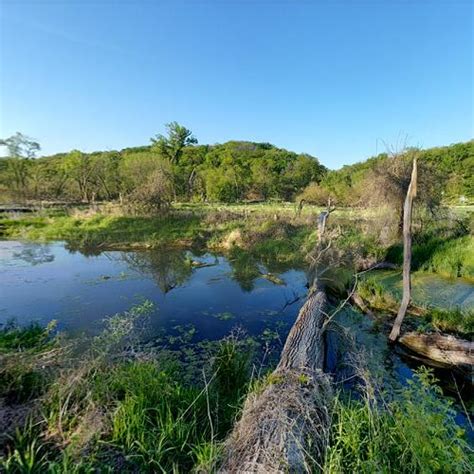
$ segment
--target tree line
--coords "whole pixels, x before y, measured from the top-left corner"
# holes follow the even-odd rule
[[[95,200],[107,200],[124,199],[157,207],[166,206],[172,201],[215,201],[228,203],[245,200],[265,200],[270,199],[291,200],[311,182],[319,183],[327,170],[316,158],[307,154],[299,154],[264,143],[236,141],[213,145],[199,145],[192,132],[175,122],[166,125],[167,133],[151,138],[151,145],[114,151],[84,153],[78,150],[44,157],[35,158],[40,148],[37,142],[19,133],[0,142],[8,150],[8,157],[0,159],[0,184],[12,199],[66,200],[88,202]]]
[[[420,194],[426,196],[428,206],[442,202],[471,202],[474,196],[474,141],[423,150],[407,149],[399,153],[382,153],[363,162],[343,167],[339,170],[329,171],[313,155],[299,154],[264,143],[236,141],[213,145],[199,145],[191,131],[175,122],[166,125],[166,134],[151,138],[150,145],[114,151],[85,153],[78,150],[37,158],[40,148],[39,143],[20,133],[0,141],[7,151],[7,157],[0,159],[0,193],[11,200],[55,200],[81,202],[120,200],[150,208],[164,208],[174,201],[217,202],[231,203],[240,201],[296,200],[325,206],[329,198],[338,206],[370,206],[390,202],[401,208],[406,191],[410,164],[416,154],[420,169]]]
[[[395,152],[382,153],[359,163],[347,165],[336,171],[328,171],[318,183],[312,183],[297,197],[307,202],[324,205],[330,196],[332,202],[340,206],[362,206],[367,207],[380,205],[381,202],[395,202],[397,207],[401,207],[408,187],[412,158],[417,157],[420,170],[419,177],[421,190],[420,195],[426,197],[432,204],[439,202],[462,204],[474,201],[474,140],[467,142],[421,150],[414,148],[408,148]]]

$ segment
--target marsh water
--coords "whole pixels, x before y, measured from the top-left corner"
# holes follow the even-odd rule
[[[466,310],[474,308],[474,284],[466,279],[442,277],[438,275],[425,273],[415,273],[412,277],[412,285],[413,289],[412,296],[414,303],[423,306],[427,305],[447,309],[458,307]],[[401,271],[386,271],[382,270],[377,272],[377,280],[397,298],[401,300],[402,288],[402,284]]]
[[[197,254],[182,250],[168,249],[141,251],[109,251],[86,253],[71,250],[62,242],[44,244],[13,241],[0,241],[0,325],[12,320],[22,325],[34,321],[44,325],[53,319],[57,321],[58,329],[70,334],[84,333],[92,335],[101,331],[106,317],[129,310],[133,306],[149,300],[153,305],[146,331],[143,335],[145,342],[159,342],[160,346],[181,348],[223,338],[238,326],[263,345],[272,346],[277,354],[305,299],[307,279],[303,269],[281,267],[269,269],[259,262],[231,260],[221,255]],[[357,346],[366,351],[374,371],[384,371],[386,378],[401,382],[411,377],[416,364],[395,353],[387,344],[386,336],[378,332],[370,319],[348,307],[338,315],[338,322],[347,328],[355,338]],[[449,280],[436,276],[428,275],[415,278],[415,300],[421,303],[429,302],[443,307],[460,306],[467,308],[474,306],[474,285],[461,280]],[[380,273],[382,281],[396,292],[399,284],[399,275],[393,272]]]
[[[63,243],[43,244],[2,241],[0,245],[0,323],[13,319],[22,325],[34,321],[45,324],[53,319],[57,321],[59,329],[70,333],[83,332],[94,334],[101,330],[104,318],[125,311],[146,300],[152,302],[154,306],[150,319],[148,338],[165,333],[172,336],[182,334],[183,330],[192,333],[192,341],[220,339],[229,333],[233,327],[240,326],[252,335],[268,334],[270,329],[288,328],[294,320],[306,291],[306,276],[301,270],[289,269],[279,275],[281,281],[276,284],[263,277],[248,277],[244,269],[219,255],[204,254],[198,256],[186,251],[172,249],[134,252],[108,251],[93,255],[67,250]],[[257,271],[266,277],[267,269],[257,264]]]

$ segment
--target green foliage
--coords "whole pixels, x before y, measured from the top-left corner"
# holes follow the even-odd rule
[[[427,178],[428,173],[431,177],[425,188],[437,186],[429,192],[435,191],[442,194],[443,202],[450,203],[465,204],[474,200],[474,141],[417,151],[420,168],[419,176],[420,180]],[[346,206],[376,204],[370,202],[377,179],[376,173],[377,169],[384,169],[386,160],[390,159],[386,153],[382,153],[363,162],[344,166],[340,170],[328,172],[316,187],[313,183],[302,193],[301,197],[320,205],[330,196],[340,206]]]
[[[446,237],[438,235],[428,235],[422,239],[416,239],[412,249],[412,267],[415,271],[419,269],[439,273],[446,276],[455,277],[474,278],[474,238],[471,234],[460,237]],[[403,249],[401,245],[395,245],[388,249],[387,256],[387,260],[401,265],[403,258]]]
[[[35,424],[27,423],[7,444],[6,455],[0,459],[0,471],[9,473],[26,472],[152,472],[189,472],[193,469],[212,469],[220,453],[220,444],[231,428],[247,390],[252,346],[250,341],[233,336],[220,342],[211,360],[202,371],[202,382],[191,385],[185,382],[180,365],[156,354],[144,354],[138,357],[123,356],[124,351],[135,346],[134,333],[140,327],[150,310],[150,303],[146,302],[108,320],[104,332],[93,339],[89,350],[81,354],[80,360],[69,359],[66,369],[56,373],[56,379],[41,402],[40,411],[44,418]]]
[[[151,139],[154,148],[164,157],[168,158],[171,163],[178,162],[182,154],[183,150],[186,146],[191,146],[197,144],[197,139],[192,134],[192,132],[185,127],[180,125],[176,121],[166,124],[166,128],[169,136],[158,135],[154,138]]]
[[[474,335],[474,310],[463,310],[460,308],[445,310],[437,308],[430,308],[425,319],[435,328],[439,330],[464,334],[467,336]]]
[[[394,297],[390,294],[384,286],[378,281],[376,277],[367,277],[358,283],[357,290],[362,299],[366,301],[374,308],[381,310],[393,308],[395,301]]]
[[[163,171],[163,163],[166,163],[166,189],[155,190],[155,194],[169,194],[169,188],[173,188],[173,198],[182,201],[205,201],[236,202],[244,199],[257,200],[275,198],[288,200],[312,181],[318,182],[327,170],[315,158],[305,154],[298,154],[263,143],[233,141],[216,145],[198,145],[191,131],[175,122],[166,125],[167,136],[157,135],[150,146],[130,148],[119,151],[84,153],[74,150],[67,154],[58,154],[28,162],[15,156],[0,160],[0,184],[8,188],[13,197],[27,197],[37,199],[59,199],[88,202],[92,200],[112,200],[140,193],[147,195],[153,187],[150,178],[158,170]]]
[[[24,351],[29,349],[42,350],[50,346],[51,342],[50,337],[50,333],[56,324],[51,322],[46,329],[35,322],[25,327],[19,327],[15,322],[11,321],[6,323],[2,328],[0,325],[0,354],[12,351]]]
[[[47,362],[41,363],[43,355],[52,352],[57,343],[50,335],[55,326],[55,321],[45,328],[35,324],[22,328],[11,322],[0,329],[0,398],[3,397],[7,403],[21,403],[38,396],[45,391],[50,380],[50,375]]]
[[[220,344],[213,361],[212,371],[215,375],[214,388],[215,403],[218,408],[218,415],[217,417],[219,430],[225,432],[231,428],[238,408],[244,397],[247,391],[249,380],[250,363],[253,356],[253,341],[249,339],[245,339],[232,335],[228,338],[223,340]]]
[[[464,432],[455,422],[451,402],[440,397],[441,389],[436,386],[432,373],[426,369],[420,369],[404,388],[400,389],[396,398],[392,401],[381,405],[370,399],[345,401],[340,398],[336,400],[330,440],[323,471],[328,473],[359,472],[367,473],[378,472],[420,473],[425,472],[455,473],[472,472],[472,453],[464,437]]]
[[[205,398],[199,398],[199,390],[184,388],[171,376],[159,368],[156,364],[143,362],[127,364],[117,368],[107,378],[106,382],[109,386],[108,396],[119,401],[113,414],[110,441],[113,445],[121,447],[129,459],[135,464],[152,470],[167,471],[172,470],[173,465],[180,465],[182,469],[191,469],[193,462],[189,455],[190,446],[208,438],[209,422],[206,416]]]
[[[458,238],[454,240],[446,241],[440,244],[433,252],[429,259],[422,264],[421,268],[425,270],[456,277],[462,277],[474,279],[474,236],[471,235]]]
[[[34,425],[30,419],[22,430],[17,429],[13,437],[12,442],[13,448],[9,454],[3,461],[0,457],[0,466],[6,474],[38,473],[47,472],[48,468],[48,453],[46,447],[41,441],[41,435],[38,427]]]

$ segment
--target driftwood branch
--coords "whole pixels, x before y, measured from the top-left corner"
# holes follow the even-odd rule
[[[390,341],[394,341],[399,337],[401,326],[411,299],[411,269],[412,247],[411,222],[413,203],[417,190],[417,161],[414,157],[410,183],[405,200],[403,214],[403,231],[404,249],[403,272],[403,294],[401,304],[391,332],[389,336]]]

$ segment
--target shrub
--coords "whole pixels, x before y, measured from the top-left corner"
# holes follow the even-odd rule
[[[472,472],[473,462],[472,453],[464,437],[464,431],[455,423],[451,402],[440,398],[441,391],[429,369],[421,368],[406,386],[398,391],[397,397],[392,402],[378,403],[368,396],[363,400],[345,400],[339,397],[335,403],[332,429],[323,472],[332,473],[359,472],[363,473],[382,472],[416,473],[435,472],[452,473]]]

